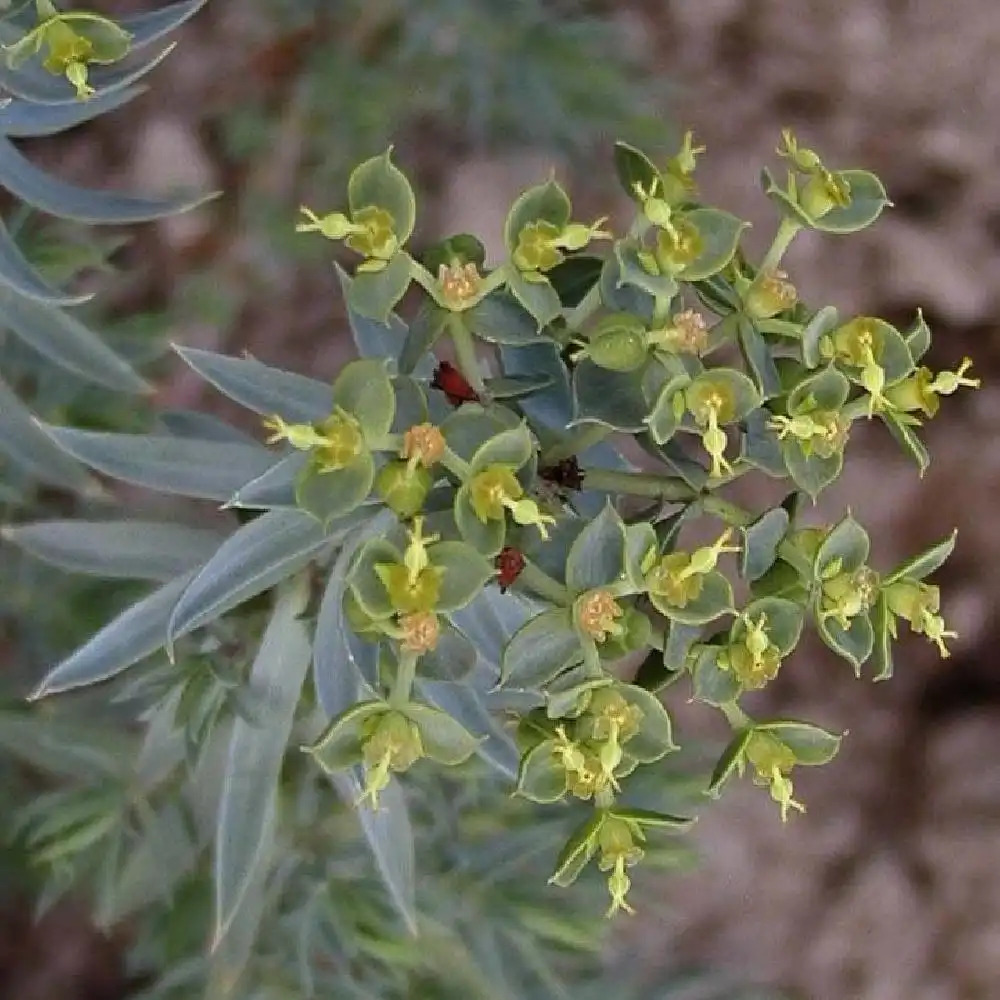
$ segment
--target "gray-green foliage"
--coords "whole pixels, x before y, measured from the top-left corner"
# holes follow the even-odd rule
[[[832,171],[786,132],[779,153],[790,162],[785,187],[762,177],[779,218],[773,243],[758,266],[739,252],[743,221],[695,200],[693,137],[661,169],[631,145],[617,145],[614,166],[637,214],[625,236],[574,218],[568,195],[553,178],[515,200],[504,228],[508,259],[486,273],[480,241],[460,233],[415,259],[405,247],[417,217],[414,190],[387,153],[364,161],[350,176],[344,206],[321,217],[305,208],[298,230],[343,242],[361,258],[353,277],[341,276],[359,359],[344,366],[331,385],[249,359],[178,349],[183,360],[227,397],[264,418],[266,444],[232,431],[189,438],[45,427],[50,439],[72,457],[124,483],[219,503],[243,514],[214,548],[163,525],[182,561],[149,558],[152,589],[46,675],[34,698],[155,673],[167,688],[149,707],[147,737],[162,741],[153,757],[190,794],[203,767],[216,784],[195,810],[196,838],[174,876],[180,881],[209,842],[214,848],[214,949],[208,972],[211,990],[230,992],[257,958],[267,915],[296,871],[296,823],[325,807],[296,784],[296,777],[355,808],[387,897],[411,933],[426,921],[417,874],[424,861],[407,801],[410,770],[483,767],[570,826],[551,855],[550,883],[563,888],[602,870],[616,911],[630,911],[631,868],[643,857],[652,862],[695,813],[679,790],[713,795],[748,768],[787,815],[804,807],[793,798],[791,771],[831,761],[842,738],[807,721],[750,716],[745,701],[774,678],[808,626],[859,674],[870,660],[877,680],[892,674],[891,647],[901,621],[948,652],[938,589],[924,581],[951,554],[953,537],[881,576],[869,566],[870,539],[850,513],[824,528],[802,525],[802,508],[840,474],[852,423],[878,416],[922,469],[927,460],[914,430],[952,393],[976,380],[917,366],[930,341],[921,318],[905,333],[872,316],[839,321],[804,304],[779,264],[798,231],[853,233],[875,222],[888,201],[877,178],[863,171]],[[135,575],[138,530],[108,548],[109,527],[82,522],[8,532],[41,557],[113,576]],[[683,675],[706,708],[722,712],[734,735],[708,776],[670,765],[681,741],[658,694]],[[120,827],[121,800],[109,793],[98,813],[87,797],[69,802],[66,830],[29,814],[27,832],[60,858],[96,846]],[[748,473],[788,481],[787,500],[757,515],[737,506],[721,492]],[[716,542],[691,550],[682,545],[681,530],[698,517],[724,522]],[[614,435],[630,435],[655,461],[649,473],[625,460]],[[409,324],[393,311],[413,283],[427,295]],[[428,352],[444,335],[457,363],[433,365]],[[731,582],[728,553],[738,553],[743,600]],[[631,683],[621,679],[627,656],[644,659]],[[486,360],[476,341],[500,347]],[[226,676],[227,649],[240,668]]]
[[[205,3],[191,0],[113,23],[91,14],[61,16],[45,2],[0,24],[0,40],[11,52],[0,81],[13,97],[0,111],[0,182],[25,204],[0,231],[0,296],[6,328],[0,336],[0,497],[9,511],[36,498],[39,483],[76,494],[80,519],[51,518],[3,531],[30,559],[3,552],[3,612],[32,617],[47,651],[88,619],[112,615],[131,594],[140,599],[61,665],[46,690],[84,686],[145,660],[145,670],[52,712],[0,703],[0,779],[9,793],[31,794],[25,776],[44,776],[52,788],[16,812],[10,832],[46,875],[41,907],[69,889],[90,891],[97,919],[106,926],[128,917],[138,929],[129,964],[154,980],[145,997],[326,995],[517,1000],[566,996],[737,997],[730,985],[695,972],[654,991],[629,969],[603,969],[596,925],[587,909],[553,912],[544,875],[576,816],[541,816],[530,803],[508,801],[496,782],[516,777],[518,752],[490,709],[517,706],[491,690],[503,645],[531,605],[478,603],[464,609],[419,683],[422,697],[475,730],[480,765],[469,765],[459,783],[418,768],[407,789],[393,779],[382,791],[382,810],[355,809],[362,773],[324,775],[285,746],[316,739],[324,718],[369,689],[377,666],[341,620],[346,574],[359,545],[395,520],[359,512],[322,527],[295,509],[296,454],[278,462],[254,441],[205,414],[164,413],[153,437],[136,435],[130,450],[120,432],[146,429],[128,397],[149,389],[137,370],[160,349],[140,328],[98,337],[84,321],[87,296],[64,290],[78,269],[102,265],[107,243],[39,245],[21,227],[34,211],[92,226],[144,221],[193,206],[199,198],[148,199],[74,188],[35,169],[11,140],[54,134],[115,110],[142,91],[138,82],[170,49],[156,45]],[[631,99],[614,70],[596,89],[575,87],[571,63],[609,37],[601,24],[563,24],[554,32],[540,5],[520,4],[500,23],[490,6],[435,4],[404,22],[413,36],[395,55],[433,81],[431,107],[458,106],[476,128],[567,143],[581,134],[571,120],[584,103],[591,118],[614,117]],[[307,421],[325,416],[329,391],[319,381],[192,350],[184,359],[222,389],[253,408]],[[121,521],[90,469],[152,488],[231,503],[254,519],[229,534],[171,523]],[[638,797],[650,808],[687,811],[707,777],[699,760]],[[494,50],[460,49],[444,60],[432,51],[442,20],[459,16],[479,41],[504,28]],[[71,27],[106,46],[82,63],[73,57],[42,67],[49,33]],[[497,396],[516,397],[549,381],[514,375],[489,382]],[[681,848],[657,845],[647,861],[671,866],[686,858]],[[55,587],[35,558],[76,574],[75,584]],[[31,409],[60,424],[83,418],[90,431],[39,426]],[[369,103],[381,101],[384,66],[369,70]],[[79,584],[81,576],[121,581],[104,593]],[[355,331],[366,345],[381,332],[357,315]],[[330,570],[325,591],[315,593],[308,567]],[[490,95],[473,87],[488,63],[495,71]],[[203,952],[215,895],[215,948]],[[404,383],[401,398],[419,406],[417,385]],[[325,84],[316,111],[336,112]],[[273,614],[258,596],[277,585]],[[431,370],[417,359],[407,368],[426,380]],[[315,691],[301,684],[311,664]],[[214,843],[214,873],[205,864]]]

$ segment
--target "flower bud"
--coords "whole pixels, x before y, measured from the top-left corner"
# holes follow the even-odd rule
[[[757,320],[770,318],[793,307],[798,298],[795,286],[787,278],[787,274],[779,269],[759,273],[747,292],[745,303],[746,313]]]
[[[648,345],[663,350],[681,354],[701,355],[708,348],[708,332],[706,322],[702,314],[694,310],[685,310],[674,315],[672,319],[672,325],[650,332],[647,336]]]
[[[460,311],[466,309],[477,300],[482,286],[482,278],[475,263],[469,262],[464,264],[457,262],[450,265],[440,264],[437,275],[442,298],[452,311]]]
[[[403,634],[401,642],[404,649],[419,655],[434,650],[437,645],[440,634],[440,626],[437,616],[431,612],[416,612],[400,616],[399,625]]]
[[[615,621],[623,615],[622,609],[607,590],[597,588],[582,595],[576,602],[576,619],[583,633],[598,643],[603,642],[611,635],[617,636],[623,633],[622,626]]]

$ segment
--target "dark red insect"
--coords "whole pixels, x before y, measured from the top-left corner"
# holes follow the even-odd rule
[[[584,476],[580,468],[576,456],[570,456],[550,466],[540,468],[538,473],[541,478],[564,489],[577,491],[583,488]]]
[[[438,389],[445,394],[450,404],[456,408],[466,402],[479,402],[479,397],[467,380],[452,364],[446,361],[441,361],[435,369],[430,383],[431,387]]]
[[[514,583],[524,569],[525,559],[522,553],[514,547],[507,546],[503,548],[495,559],[495,566],[498,571],[498,581],[501,593],[505,593],[508,588]]]

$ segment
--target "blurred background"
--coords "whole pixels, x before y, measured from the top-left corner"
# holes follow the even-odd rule
[[[80,183],[158,191],[182,185],[223,190],[221,199],[185,217],[128,230],[126,244],[97,246],[118,272],[102,279],[97,321],[137,355],[153,358],[171,342],[239,353],[325,378],[351,350],[327,243],[292,233],[299,204],[327,212],[338,206],[349,167],[390,144],[421,195],[417,246],[459,230],[479,232],[496,246],[511,198],[554,168],[573,194],[577,218],[624,213],[612,174],[610,143],[623,137],[655,154],[670,151],[686,127],[708,148],[697,169],[703,198],[753,221],[750,246],[767,246],[775,222],[756,178],[787,125],[835,167],[865,167],[880,174],[895,205],[874,228],[849,239],[802,235],[785,260],[804,301],[906,322],[920,305],[933,330],[932,368],[953,367],[968,353],[985,383],[979,392],[949,398],[926,435],[933,463],[923,480],[876,427],[853,434],[846,473],[820,503],[835,518],[849,504],[873,537],[877,565],[890,566],[959,527],[958,550],[940,575],[946,621],[961,634],[946,662],[922,639],[903,635],[891,684],[856,683],[844,665],[816,646],[803,647],[765,696],[760,713],[793,714],[850,734],[836,762],[796,779],[809,812],[783,827],[766,794],[736,787],[703,813],[694,841],[704,861],[693,873],[668,877],[654,918],[621,922],[615,946],[652,973],[680,961],[702,962],[812,1000],[994,1000],[1000,973],[1000,668],[992,643],[1000,638],[994,606],[1000,587],[1000,534],[993,521],[1000,470],[1000,395],[994,374],[1000,367],[1000,129],[1000,7],[982,0],[616,0],[214,0],[179,35],[179,47],[151,78],[151,91],[122,111],[55,139],[25,144],[31,158]],[[0,920],[0,996],[89,1000],[127,996],[116,975],[115,942],[89,935],[78,915],[64,905],[33,930],[16,907]],[[39,635],[10,667],[25,669],[104,616],[90,592],[38,615]],[[158,408],[222,406],[166,354],[156,363]],[[719,737],[706,713],[672,702],[685,732]],[[114,16],[156,5],[123,0],[92,5]]]

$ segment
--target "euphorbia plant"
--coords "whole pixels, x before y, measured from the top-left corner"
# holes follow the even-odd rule
[[[388,152],[359,165],[350,180],[345,204],[304,211],[300,230],[346,244],[359,261],[353,278],[341,275],[360,358],[344,366],[332,386],[255,361],[178,348],[184,360],[226,395],[260,414],[271,450],[236,432],[204,438],[114,435],[50,427],[52,438],[77,458],[113,477],[253,512],[215,551],[174,566],[175,575],[56,668],[37,689],[40,696],[110,678],[165,646],[176,659],[198,643],[198,632],[247,599],[282,584],[251,683],[275,686],[275,707],[253,730],[236,722],[219,810],[217,870],[218,932],[223,935],[247,885],[272,863],[279,768],[288,745],[299,743],[360,809],[383,872],[393,872],[386,814],[406,808],[395,778],[417,766],[458,767],[476,753],[509,778],[517,793],[540,804],[571,803],[581,822],[554,864],[553,883],[569,886],[592,860],[607,876],[612,911],[628,908],[629,872],[655,839],[690,822],[652,805],[638,776],[678,748],[662,693],[686,676],[696,699],[724,715],[734,733],[704,791],[714,795],[747,766],[787,815],[794,808],[792,771],[831,760],[842,738],[806,721],[755,717],[752,696],[774,679],[809,629],[860,674],[887,679],[900,621],[948,652],[938,589],[925,581],[952,551],[954,536],[888,573],[869,566],[869,537],[850,513],[826,527],[803,526],[801,512],[840,474],[853,423],[879,419],[923,472],[928,460],[916,430],[937,411],[938,397],[978,383],[960,370],[934,374],[920,365],[931,335],[919,312],[909,329],[802,303],[783,257],[798,232],[809,229],[844,237],[870,226],[889,203],[880,180],[864,170],[832,170],[786,131],[779,152],[789,163],[783,185],[764,170],[763,186],[777,213],[776,238],[757,264],[739,248],[746,222],[697,200],[693,138],[662,167],[625,143],[615,146],[616,173],[636,212],[624,235],[606,221],[576,222],[566,192],[553,178],[519,196],[506,219],[506,261],[487,270],[483,245],[471,234],[453,235],[414,257],[407,248],[417,220],[414,192]],[[728,498],[729,487],[748,473],[786,483],[784,500],[767,510],[747,511]],[[409,323],[392,311],[415,284],[424,301]],[[714,524],[707,544],[686,544],[685,528],[701,520]],[[316,696],[301,689],[311,662]],[[388,875],[398,904],[406,892]],[[446,342],[452,361],[433,357]]]

